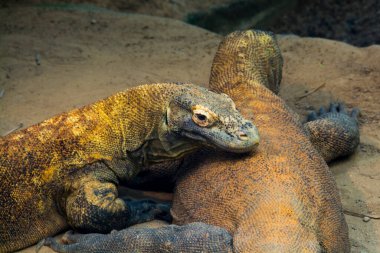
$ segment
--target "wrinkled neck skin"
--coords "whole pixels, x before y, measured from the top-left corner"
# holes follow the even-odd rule
[[[201,147],[201,145],[198,141],[194,140],[188,138],[183,136],[179,133],[174,132],[169,129],[164,118],[157,128],[146,138],[144,142],[139,149],[132,152],[127,152],[127,156],[131,158],[138,167],[142,169],[146,168],[150,165],[184,157],[186,155],[193,152]]]

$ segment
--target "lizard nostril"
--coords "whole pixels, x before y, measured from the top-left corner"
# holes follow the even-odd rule
[[[248,138],[247,134],[245,132],[241,131],[240,130],[237,134],[238,138],[241,140],[247,140]]]

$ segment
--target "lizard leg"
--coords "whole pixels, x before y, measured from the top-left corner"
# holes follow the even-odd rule
[[[309,135],[311,142],[324,158],[326,162],[328,162],[339,157],[346,156],[352,154],[360,141],[359,129],[357,117],[359,113],[359,110],[355,108],[350,112],[347,111],[342,103],[332,103],[327,111],[322,107],[318,113],[313,111],[308,116],[307,121],[304,125],[305,130]]]
[[[79,187],[68,196],[65,203],[65,208],[68,224],[76,230],[84,232],[100,232],[104,233],[109,232],[113,229],[123,229],[134,224],[149,221],[158,218],[162,218],[170,220],[170,205],[158,203],[150,200],[139,200],[125,201],[117,196],[117,188],[115,184],[110,182],[106,182],[94,179],[90,179],[80,183]]]
[[[125,252],[154,253],[163,253],[178,252],[189,253],[198,252],[211,253],[215,252],[222,253],[232,252],[232,237],[225,229],[201,223],[192,223],[183,226],[171,225],[165,226],[158,228],[129,228],[118,231],[113,231],[108,234],[77,234],[69,233],[64,236],[66,244],[57,241],[53,238],[47,238],[39,244],[39,248],[43,246],[48,246],[58,252],[108,252],[112,253]]]

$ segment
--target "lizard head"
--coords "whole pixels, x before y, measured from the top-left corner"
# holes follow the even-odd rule
[[[166,120],[169,131],[201,143],[201,144],[214,147],[231,152],[241,153],[250,151],[256,147],[259,141],[259,137],[257,128],[251,121],[244,119],[240,113],[238,112],[232,99],[225,94],[218,94],[197,86],[192,86],[192,88],[180,95],[176,96],[174,100],[168,105],[166,116]]]

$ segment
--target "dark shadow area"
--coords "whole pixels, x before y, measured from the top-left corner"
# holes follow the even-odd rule
[[[254,28],[257,29],[270,30],[276,33],[290,33],[302,36],[313,37],[319,37],[343,41],[356,46],[366,46],[380,43],[380,0],[359,1],[351,0],[347,1],[337,0],[308,0],[304,1],[288,0],[257,1],[243,0],[239,1],[235,1],[228,5],[223,5],[215,7],[207,11],[192,13],[187,16],[187,22],[221,34],[226,34],[234,30]]]
[[[179,0],[162,1],[158,0],[141,1],[137,0],[8,0],[1,0],[0,8],[7,8],[17,5],[35,5],[41,7],[60,9],[82,9],[86,10],[105,9],[127,13],[135,13],[179,19],[189,23],[223,35],[227,34],[235,30],[255,29],[268,30],[282,34],[294,34],[306,37],[319,37],[342,41],[357,46],[363,47],[375,44],[380,44],[380,0],[307,0],[303,1],[297,0],[196,0],[189,1]]]

